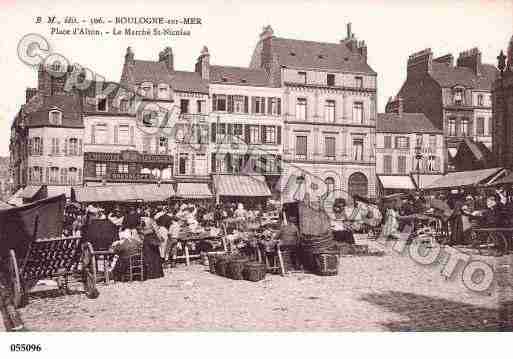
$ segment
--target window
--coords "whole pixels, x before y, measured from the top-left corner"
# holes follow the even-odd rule
[[[95,143],[100,144],[104,144],[108,143],[107,136],[107,124],[103,123],[99,123],[95,125],[95,131],[94,135]]]
[[[235,95],[237,96],[233,96],[233,112],[236,113],[245,113],[245,100],[244,96],[243,96]]]
[[[437,142],[436,135],[430,135],[429,138],[429,149],[433,151],[435,151],[437,146]]]
[[[41,183],[42,183],[43,179],[43,174],[42,167],[35,166],[32,170],[32,179],[31,177],[32,182]]]
[[[306,84],[307,82],[307,76],[306,72],[298,72],[298,79],[299,83]]]
[[[143,84],[141,87],[142,92],[142,96],[144,97],[151,98],[153,97],[153,85],[151,84]]]
[[[159,147],[158,152],[159,154],[163,154],[167,153],[168,149],[168,138],[164,137],[160,137],[159,140]]]
[[[217,95],[214,97],[215,103],[214,101],[215,109],[213,110],[222,111],[226,111],[227,107],[227,103],[226,96],[224,95]]]
[[[335,190],[335,180],[331,177],[329,177],[325,179],[326,191],[327,193],[325,194],[333,193]]]
[[[78,155],[78,145],[79,147],[78,139],[76,138],[70,138],[69,141],[68,153],[70,156],[74,156]]]
[[[363,124],[363,103],[359,102],[355,102],[353,105],[353,122],[359,124]]]
[[[448,121],[448,136],[456,136],[456,119],[454,118],[450,118]]]
[[[54,110],[49,112],[49,123],[53,125],[61,125],[62,121],[62,113],[59,111]]]
[[[484,106],[484,96],[481,94],[479,94],[477,98],[478,106]]]
[[[268,114],[273,115],[280,115],[281,113],[281,100],[280,98],[270,97],[272,98],[268,98]]]
[[[124,125],[119,125],[118,130],[118,142],[119,144],[128,145],[130,142],[130,138],[129,129],[130,131],[129,125],[128,125],[122,124]]]
[[[158,91],[158,98],[161,99],[169,99],[169,89],[167,85],[160,85]]]
[[[217,133],[216,140],[217,138],[217,143],[223,143],[224,139],[225,141],[226,133],[226,124],[222,123],[221,123],[217,125]]]
[[[182,153],[181,153],[179,157],[179,174],[183,175],[187,173],[187,166],[188,158],[188,154]]]
[[[453,96],[454,104],[457,105],[463,105],[464,103],[464,90],[460,88],[458,88],[454,90]]]
[[[296,158],[306,160],[307,158],[307,136],[297,136],[296,139],[296,151],[295,149],[296,154]]]
[[[436,157],[431,155],[430,155],[427,160],[427,171],[431,172],[436,171]]]
[[[77,168],[71,167],[68,171],[68,178],[67,182],[72,185],[74,185],[78,184],[78,172]]]
[[[299,98],[297,99],[296,108],[296,119],[299,120],[305,121],[307,118],[307,100],[304,98]]]
[[[253,97],[253,113],[260,114],[265,114],[265,98],[263,97]]]
[[[404,136],[399,136],[397,137],[396,138],[396,148],[399,149],[409,149],[409,138]]]
[[[355,77],[355,87],[358,88],[363,88],[363,77]]]
[[[484,136],[485,132],[484,123],[485,122],[483,117],[478,117],[476,120],[476,135],[479,136]]]
[[[95,171],[96,177],[104,177],[106,174],[106,167],[107,167],[106,163],[96,163],[95,166]]]
[[[128,173],[128,164],[118,164],[118,173]]]
[[[363,159],[363,139],[357,138],[359,139],[353,139],[353,160],[358,161],[362,161]]]
[[[101,97],[97,98],[97,111],[102,112],[106,112],[107,110],[107,98],[105,97]]]
[[[335,101],[331,100],[327,100],[325,104],[325,121],[330,123],[334,123],[335,121]]]
[[[386,174],[391,174],[392,172],[392,156],[388,155],[384,155],[386,156],[383,156],[383,167],[384,165],[383,172]]]
[[[57,167],[51,167],[50,170],[50,174],[49,179],[50,183],[54,183],[55,184],[59,182],[59,168]]]
[[[418,147],[422,148],[423,144],[423,138],[422,134],[417,134],[416,137],[416,147]]]
[[[40,137],[34,137],[32,140],[32,154],[35,155],[42,155],[43,151],[42,146],[42,138]]]
[[[242,140],[244,136],[243,135],[243,125],[241,124],[234,124],[233,127],[233,136],[237,137],[237,138]]]
[[[59,138],[52,138],[52,142],[51,153],[53,155],[58,155],[59,153]]]
[[[276,127],[274,126],[266,126],[264,127],[265,131],[265,143],[268,143],[273,144],[277,142],[276,135]]]
[[[260,130],[259,126],[250,126],[250,144],[256,144],[260,143]]]
[[[335,158],[336,138],[334,137],[325,137],[325,155],[326,157]]]
[[[120,112],[127,113],[129,112],[129,101],[126,99],[121,99],[120,102]]]
[[[333,74],[327,74],[327,86],[335,86],[335,75]]]
[[[405,174],[406,172],[406,156],[398,156],[398,172],[401,174]]]
[[[461,121],[461,135],[467,137],[471,135],[470,130],[470,122],[468,118],[463,118]]]
[[[384,148],[387,149],[391,149],[392,147],[392,137],[390,136],[385,136],[384,139]]]
[[[181,99],[180,102],[180,109],[182,114],[186,114],[189,113],[189,100],[185,99]]]
[[[199,113],[201,114],[206,112],[205,100],[197,100],[197,113]]]

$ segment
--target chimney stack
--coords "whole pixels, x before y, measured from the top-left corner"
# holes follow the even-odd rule
[[[417,76],[423,76],[432,72],[432,68],[433,56],[432,52],[430,48],[420,51],[415,53],[409,56],[407,64],[407,75],[409,78]]]
[[[32,97],[36,95],[37,93],[37,88],[26,88],[26,103],[28,103]]]
[[[433,60],[434,62],[445,64],[449,66],[454,66],[454,58],[452,54],[446,54],[446,55],[439,57]]]
[[[159,53],[159,62],[163,62],[165,63],[167,68],[172,71],[174,70],[174,61],[172,49],[171,47],[165,47],[164,50]]]
[[[348,40],[354,37],[354,34],[352,32],[352,25],[350,21],[346,26],[347,30],[346,40]]]
[[[202,79],[209,81],[210,65],[210,56],[208,48],[204,46],[197,60],[195,67],[195,72],[199,73]]]
[[[271,26],[269,25],[268,25],[264,27],[262,32],[260,35],[260,40],[262,41],[272,37],[274,34],[274,32]]]
[[[133,64],[134,62],[134,53],[131,48],[132,47],[128,47],[126,51],[125,58],[125,63],[128,64]]]
[[[460,53],[457,62],[457,66],[462,67],[466,67],[472,70],[477,76],[481,76],[481,68],[482,64],[481,53],[477,47],[468,50]]]

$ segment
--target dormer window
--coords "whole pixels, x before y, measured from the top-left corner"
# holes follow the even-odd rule
[[[61,112],[56,110],[53,110],[49,112],[49,123],[52,125],[61,125],[62,123],[62,114]]]
[[[107,98],[104,96],[97,98],[97,111],[102,112],[107,112]]]
[[[359,76],[358,76],[356,77],[355,78],[355,87],[358,88],[363,88],[363,77]]]
[[[479,94],[477,98],[478,106],[483,106],[484,104],[484,96],[481,94]]]
[[[160,84],[158,90],[158,98],[161,99],[168,100],[169,98],[169,86],[164,84]]]
[[[141,83],[141,88],[142,96],[148,98],[153,98],[153,84],[151,83],[143,83],[142,85]]]
[[[453,94],[453,100],[455,105],[463,105],[464,103],[464,89],[462,88],[455,88]]]
[[[122,98],[120,101],[119,111],[123,113],[128,113],[129,111],[129,100],[125,98]]]
[[[333,74],[327,74],[327,86],[335,86],[335,75]]]
[[[304,84],[308,83],[307,82],[307,76],[306,72],[298,72],[298,77],[299,81],[297,82]]]

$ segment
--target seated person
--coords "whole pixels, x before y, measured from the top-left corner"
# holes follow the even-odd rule
[[[352,221],[350,207],[347,207],[345,199],[341,198],[335,201],[333,208],[334,217],[331,222],[331,226],[334,238],[335,241],[343,243],[351,244],[355,244],[352,228]]]

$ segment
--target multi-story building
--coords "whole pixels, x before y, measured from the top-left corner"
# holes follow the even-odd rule
[[[480,50],[475,48],[460,53],[455,66],[453,56],[449,54],[434,59],[431,49],[426,49],[411,55],[408,60],[407,67],[407,78],[397,96],[404,101],[404,112],[424,113],[435,126],[443,131],[450,156],[455,156],[459,144],[463,138],[469,137],[473,140],[482,142],[491,149],[492,143],[492,108],[491,95],[492,85],[497,73],[496,68],[492,65],[482,63]]]
[[[264,28],[252,57],[251,68],[266,70],[271,85],[282,89],[283,145],[283,162],[282,184],[288,184],[291,178],[296,178],[306,185],[310,194],[318,198],[329,192],[337,190],[373,197],[375,196],[375,157],[374,153],[376,117],[376,72],[367,64],[367,47],[363,41],[358,41],[352,32],[349,23],[346,38],[338,43],[328,43],[281,38],[274,35],[271,27]]]
[[[376,170],[381,189],[386,193],[390,191],[412,189],[425,186],[430,179],[434,180],[443,173],[445,153],[444,142],[442,130],[435,127],[423,113],[406,113],[399,107],[397,112],[383,113],[378,114],[376,130]]]
[[[501,51],[498,66],[500,73],[493,86],[493,117],[494,121],[493,132],[493,153],[496,159],[498,165],[509,169],[513,169],[513,80],[513,36],[511,37],[506,57]]]
[[[38,186],[47,185],[48,196],[64,193],[69,195],[71,185],[82,184],[83,168],[83,143],[82,139],[83,129],[81,105],[80,97],[75,93],[66,92],[64,88],[65,80],[72,70],[61,68],[58,64],[54,64],[51,69],[53,76],[48,69],[41,66],[38,71],[38,89],[28,88],[26,92],[26,104],[22,106],[11,127],[10,151],[14,190],[30,185]]]

